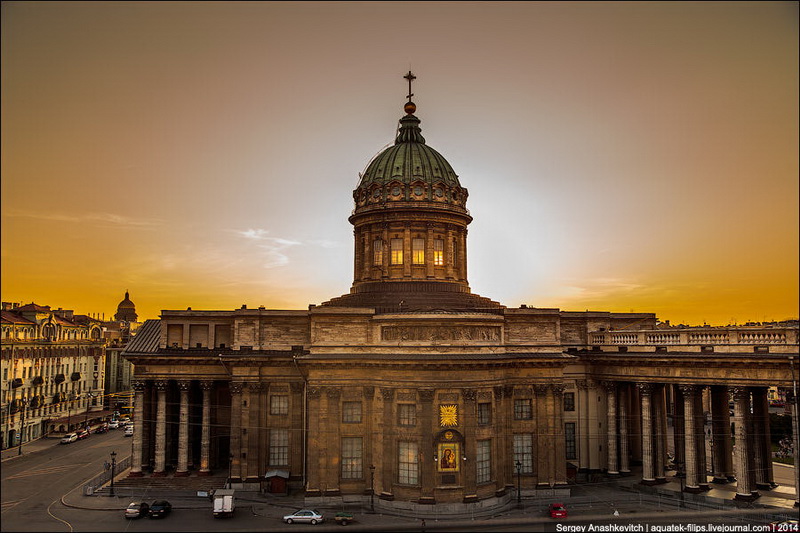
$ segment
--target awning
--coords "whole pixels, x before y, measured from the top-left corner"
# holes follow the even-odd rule
[[[268,479],[268,478],[275,477],[281,477],[287,479],[290,477],[289,472],[285,470],[271,470],[266,473],[264,477]]]

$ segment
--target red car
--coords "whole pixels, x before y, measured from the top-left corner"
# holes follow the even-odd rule
[[[563,503],[552,503],[549,507],[549,516],[552,518],[567,518],[567,510]]]
[[[89,431],[84,429],[85,430],[79,430],[77,434],[77,438],[78,440],[82,440],[88,438],[90,435]]]

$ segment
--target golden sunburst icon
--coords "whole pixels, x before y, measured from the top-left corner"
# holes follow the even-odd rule
[[[439,405],[440,415],[440,427],[456,426],[458,423],[457,405]]]

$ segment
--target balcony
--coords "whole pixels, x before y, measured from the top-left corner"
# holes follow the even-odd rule
[[[766,327],[758,328],[746,327],[706,328],[673,328],[666,330],[608,331],[589,332],[589,343],[593,346],[671,346],[720,346],[765,345],[792,346],[797,352],[798,336],[798,328],[790,327],[772,328]]]

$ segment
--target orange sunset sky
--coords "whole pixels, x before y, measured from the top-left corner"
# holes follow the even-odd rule
[[[2,2],[2,300],[112,315],[128,289],[141,319],[157,318],[161,309],[306,308],[348,291],[352,280],[352,192],[369,160],[392,141],[408,88],[402,76],[410,69],[418,76],[412,91],[426,142],[447,158],[470,193],[469,278],[472,291],[506,304],[581,310],[650,312],[673,323],[720,325],[798,317],[798,2],[23,2]]]

